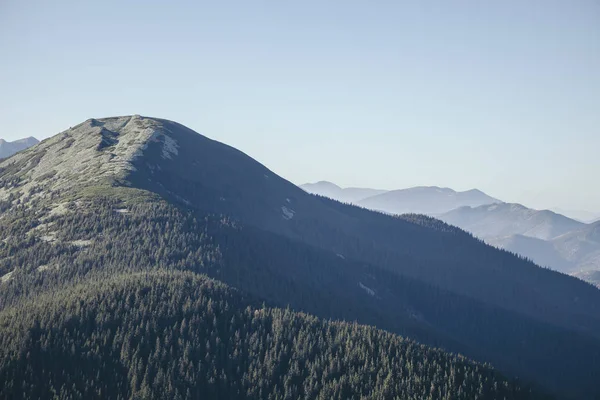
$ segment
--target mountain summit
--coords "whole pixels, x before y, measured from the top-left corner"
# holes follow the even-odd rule
[[[260,376],[263,387],[287,392],[293,398],[320,392],[319,398],[378,397],[375,382],[387,379],[375,365],[367,375],[351,373],[372,364],[349,350],[364,342],[382,350],[376,365],[411,359],[397,349],[400,344],[379,331],[341,325],[339,338],[328,326],[300,316],[300,310],[325,319],[355,321],[494,365],[500,372],[533,382],[553,392],[585,399],[597,394],[600,352],[600,291],[590,285],[489,246],[460,229],[422,215],[391,216],[309,194],[233,147],[211,140],[173,121],[136,116],[90,119],[0,163],[0,379],[18,389],[43,390],[52,383],[61,387],[77,386],[83,394],[91,381],[109,390],[140,394],[169,389],[162,397],[175,397],[165,382],[170,382],[185,394],[206,391],[228,397],[232,392],[248,393],[248,377]],[[451,397],[462,381],[444,376],[463,376],[464,368],[456,369],[447,352],[435,356],[416,345],[411,351],[420,362],[403,371],[414,384],[426,378],[419,371],[437,371],[432,365],[449,365],[428,390],[450,389],[437,397]],[[492,379],[476,374],[473,379],[488,398],[496,398]],[[259,356],[273,361],[268,370],[257,368],[253,360]],[[86,368],[67,373],[70,363],[85,358]],[[243,368],[229,368],[232,357],[238,357]],[[298,354],[281,353],[282,349],[306,349]],[[217,336],[202,333],[208,322]],[[40,361],[28,367],[27,354]],[[49,353],[45,344],[51,344],[61,352]],[[180,355],[181,364],[173,364],[171,354]],[[152,339],[140,344],[140,331]],[[82,332],[98,340],[87,343]],[[66,359],[59,367],[52,360]],[[328,388],[330,380],[340,383]]]

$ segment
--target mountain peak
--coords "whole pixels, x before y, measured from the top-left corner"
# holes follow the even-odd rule
[[[20,178],[21,184],[19,189],[27,193],[34,189],[38,191],[41,183],[50,190],[64,190],[84,184],[104,181],[123,180],[132,172],[136,170],[134,164],[146,151],[150,147],[156,146],[160,147],[159,155],[164,159],[171,159],[178,154],[178,143],[170,137],[169,130],[165,126],[169,121],[137,116],[123,116],[98,119],[89,119],[37,145],[35,151],[19,153],[1,163],[2,167],[21,168],[26,171]],[[27,164],[30,168],[22,168]]]
[[[325,187],[337,189],[342,189],[341,187],[329,181],[322,180],[315,183],[310,183],[306,184],[307,186],[309,185]]]

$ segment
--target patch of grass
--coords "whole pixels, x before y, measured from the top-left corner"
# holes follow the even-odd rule
[[[131,204],[132,205],[141,203],[152,202],[161,200],[160,196],[154,193],[145,190],[122,186],[114,186],[107,183],[94,186],[87,186],[75,191],[73,196],[70,200],[84,200],[102,197],[107,197],[119,200],[127,204]]]

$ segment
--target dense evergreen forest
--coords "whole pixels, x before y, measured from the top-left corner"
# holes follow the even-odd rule
[[[505,379],[492,369],[367,326],[337,322],[324,322],[308,315],[283,309],[266,308],[244,298],[237,292],[222,284],[192,273],[155,272],[114,276],[36,298],[0,312],[0,397],[5,398],[45,398],[78,399],[106,398],[125,399],[147,398],[160,399],[236,398],[243,399],[469,399],[529,399],[542,397]]]
[[[200,392],[215,398],[426,398],[506,398],[539,397],[547,391],[566,398],[592,398],[600,396],[600,296],[597,289],[578,280],[540,268],[509,253],[493,249],[458,229],[424,216],[391,217],[306,194],[241,153],[170,122],[135,117],[90,120],[0,163],[0,324],[3,397],[22,392],[30,397],[87,398],[197,398]],[[460,353],[483,364],[477,364],[447,352]],[[316,318],[349,322],[320,322]],[[394,334],[417,340],[422,346]]]

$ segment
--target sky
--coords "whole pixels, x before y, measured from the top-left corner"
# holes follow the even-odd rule
[[[497,198],[537,208],[579,209],[600,212],[600,2],[595,0],[413,1],[122,1],[0,0],[0,137],[9,140],[32,136],[42,140],[89,118],[134,114],[173,119],[207,136],[236,147],[295,184],[329,179],[339,185],[393,189],[422,185],[435,185],[461,190],[477,188]]]

